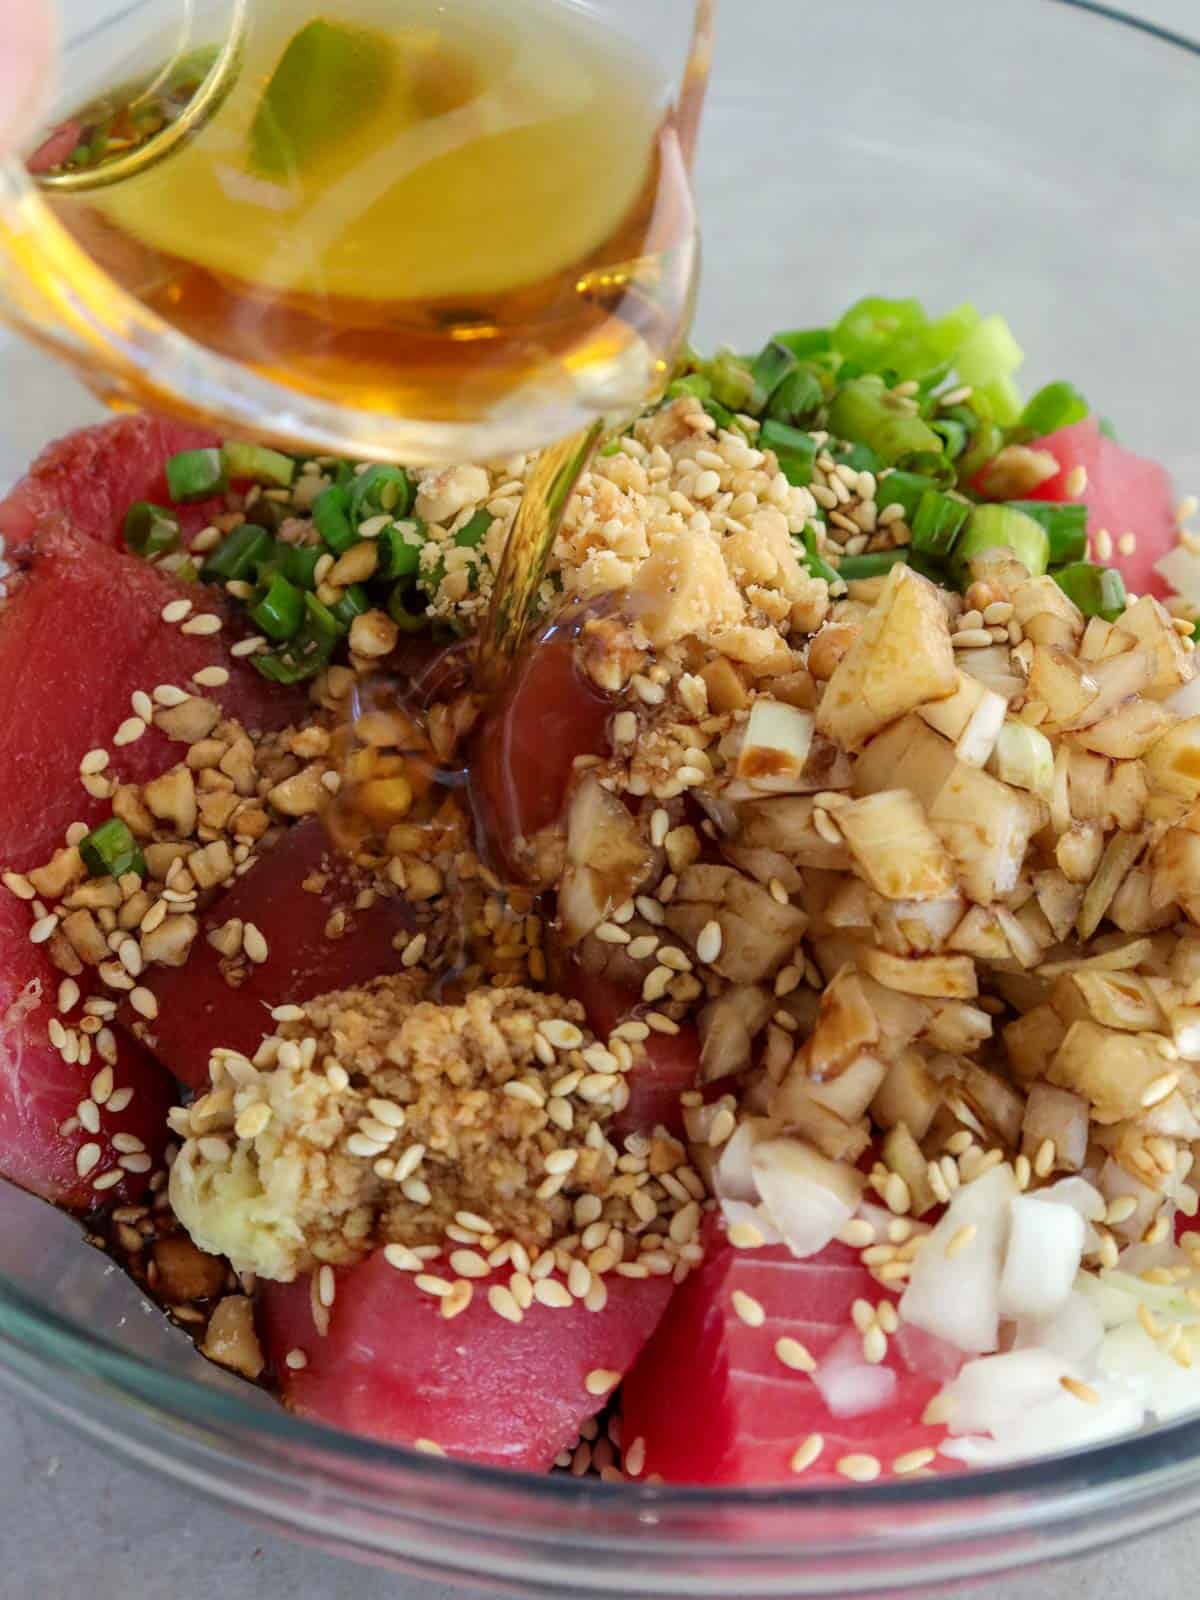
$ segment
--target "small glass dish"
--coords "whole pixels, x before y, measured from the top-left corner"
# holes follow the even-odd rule
[[[1200,356],[1194,280],[1200,261],[1200,43],[1078,0],[905,0],[849,0],[837,7],[759,0],[724,10],[698,173],[707,262],[697,339],[751,348],[773,328],[822,321],[863,293],[916,294],[939,310],[965,299],[1008,316],[1029,353],[1028,385],[1068,376],[1115,422],[1123,440],[1166,461],[1183,491],[1200,483],[1200,439],[1190,387]],[[1004,1470],[835,1490],[707,1491],[510,1475],[373,1444],[293,1419],[262,1394],[203,1363],[118,1272],[87,1251],[74,1224],[11,1189],[0,1189],[0,1378],[90,1437],[231,1508],[344,1555],[517,1593],[826,1597],[935,1588],[1125,1540],[1200,1509],[1200,1417],[1101,1447]],[[0,371],[30,391],[29,414],[63,425],[88,415],[71,380],[48,362],[36,369],[11,344],[0,347]],[[19,420],[0,458],[0,476],[14,476],[48,425]]]

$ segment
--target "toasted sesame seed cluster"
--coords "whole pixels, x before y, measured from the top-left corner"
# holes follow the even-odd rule
[[[473,990],[456,1006],[421,1000],[422,980],[405,974],[275,1012],[276,1028],[252,1059],[224,1050],[213,1055],[213,1089],[174,1116],[183,1147],[171,1170],[172,1205],[195,1239],[239,1268],[284,1281],[326,1263],[345,1266],[386,1244],[396,1265],[419,1270],[418,1286],[465,1308],[473,1282],[515,1258],[535,1282],[548,1270],[589,1274],[587,1291],[609,1271],[638,1275],[673,1271],[696,1236],[705,1190],[680,1143],[665,1136],[609,1138],[609,1125],[629,1099],[623,1073],[635,1064],[634,1050],[620,1031],[603,1044],[581,1028],[582,1007],[512,987]]]

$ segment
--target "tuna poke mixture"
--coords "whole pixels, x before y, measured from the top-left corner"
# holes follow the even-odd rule
[[[1200,545],[1160,466],[1134,455],[1067,382],[1023,399],[1013,379],[1022,355],[1005,323],[966,306],[934,320],[914,301],[864,300],[831,328],[780,333],[755,355],[688,356],[663,400],[601,450],[570,506],[543,587],[541,632],[496,692],[480,689],[474,647],[532,457],[430,471],[293,457],[143,414],[53,444],[0,508],[8,565],[1,619],[0,1172],[82,1221],[212,1361],[269,1387],[297,1415],[441,1456],[618,1480],[727,1484],[865,1482],[1012,1460],[1109,1439],[1200,1404],[1200,1235],[1192,1170],[1200,1139],[1200,686],[1194,676]]]

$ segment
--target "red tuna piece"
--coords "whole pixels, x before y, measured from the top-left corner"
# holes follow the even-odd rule
[[[551,630],[515,667],[512,684],[498,705],[485,719],[479,737],[476,769],[479,800],[488,834],[497,852],[514,871],[519,858],[514,845],[556,822],[562,813],[577,755],[604,753],[608,748],[607,726],[614,702],[589,686],[574,664],[574,636],[564,630]]]
[[[854,1417],[834,1417],[809,1373],[787,1367],[775,1351],[779,1339],[794,1339],[819,1363],[852,1328],[851,1309],[855,1299],[891,1299],[847,1247],[835,1243],[815,1257],[797,1261],[784,1246],[749,1251],[733,1249],[716,1218],[706,1226],[706,1261],[678,1290],[657,1332],[626,1380],[622,1395],[623,1437],[627,1449],[640,1437],[645,1443],[645,1471],[675,1482],[739,1485],[798,1482],[789,1465],[798,1447],[815,1433],[824,1441],[819,1459],[804,1472],[804,1481],[839,1479],[835,1464],[847,1454],[871,1454],[881,1462],[885,1476],[894,1461],[917,1449],[937,1447],[945,1430],[920,1422],[924,1409],[940,1387],[936,1381],[907,1369],[893,1339],[885,1361],[896,1373],[895,1391],[884,1406]],[[761,1306],[765,1320],[753,1327],[739,1314],[734,1295],[753,1321],[756,1312],[740,1295]]]
[[[211,431],[155,414],[138,413],[74,432],[46,447],[10,494],[0,502],[0,535],[5,538],[9,558],[29,542],[42,520],[60,513],[82,537],[121,546],[123,521],[131,503],[142,500],[171,505],[164,470],[167,459],[181,450],[211,446],[219,441]],[[226,507],[219,499],[177,507],[184,533],[190,537]]]
[[[630,1090],[630,1101],[614,1119],[613,1131],[617,1136],[662,1125],[675,1134],[683,1133],[680,1094],[695,1084],[700,1054],[699,1038],[693,1025],[683,1023],[676,1034],[652,1032],[644,1042],[634,1046],[635,1064],[624,1076]],[[561,989],[584,1006],[589,1027],[603,1041],[624,1020],[642,1014],[646,1009],[637,995],[608,980],[584,972],[573,962],[563,968]]]
[[[142,978],[158,997],[159,1013],[147,1042],[162,1062],[178,1077],[196,1089],[208,1083],[210,1050],[222,1045],[251,1055],[271,1025],[270,1008],[363,983],[398,967],[393,937],[413,924],[406,902],[398,898],[379,898],[367,911],[352,910],[356,888],[318,819],[297,824],[209,908],[183,968],[154,970]],[[268,943],[268,960],[252,968],[240,986],[232,988],[222,973],[222,959],[205,935],[233,917],[255,925]],[[338,939],[327,936],[326,923],[336,908],[348,910],[347,928]],[[319,894],[303,888],[304,880],[317,871],[328,874],[328,882]]]
[[[336,1273],[336,1292],[324,1338],[314,1330],[309,1280],[261,1286],[259,1322],[287,1404],[294,1412],[351,1432],[394,1443],[432,1442],[450,1455],[477,1462],[535,1471],[547,1471],[558,1453],[575,1443],[581,1424],[603,1406],[605,1396],[589,1393],[586,1379],[593,1372],[625,1373],[655,1328],[673,1292],[670,1277],[605,1277],[609,1297],[603,1309],[592,1313],[580,1301],[559,1309],[535,1302],[516,1325],[498,1315],[488,1304],[488,1288],[506,1281],[507,1273],[474,1282],[471,1303],[453,1319],[442,1318],[437,1300],[417,1289],[413,1275],[391,1267],[380,1250],[356,1267]],[[286,1355],[299,1348],[308,1360],[299,1372],[286,1365]]]
[[[37,536],[0,612],[0,679],[11,687],[0,703],[0,864],[20,871],[46,860],[72,821],[97,822],[110,814],[107,801],[92,799],[80,785],[78,771],[82,755],[96,747],[110,748],[114,732],[131,713],[131,693],[165,682],[185,686],[194,672],[211,665],[225,666],[231,676],[224,688],[201,691],[220,703],[224,712],[250,728],[279,727],[294,719],[306,703],[302,694],[268,684],[252,667],[231,657],[222,636],[187,636],[161,620],[162,606],[186,593],[200,608],[226,615],[213,590],[180,587],[141,561],[86,539],[61,524],[51,524]],[[137,742],[112,750],[109,772],[124,781],[142,782],[180,761],[183,749],[153,728]]]
[[[106,1065],[95,1048],[87,1065],[69,1064],[49,1040],[47,1027],[56,1014],[56,996],[62,976],[49,961],[43,948],[29,942],[30,906],[0,890],[0,1173],[14,1183],[75,1212],[136,1200],[145,1190],[149,1174],[120,1168],[121,1155],[112,1144],[116,1133],[137,1136],[155,1167],[160,1167],[167,1137],[166,1114],[175,1097],[170,1079],[136,1041],[116,1034],[111,1090],[98,1106],[99,1132],[91,1133],[77,1123],[79,1104],[90,1098],[92,1082]],[[84,1013],[78,1003],[60,1022],[76,1031]],[[95,1187],[115,1170],[124,1174],[114,1186]],[[142,1152],[134,1152],[133,1167],[143,1166]]]

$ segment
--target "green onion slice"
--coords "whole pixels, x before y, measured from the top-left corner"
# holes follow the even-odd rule
[[[146,865],[140,849],[126,823],[114,817],[100,825],[85,836],[79,845],[80,854],[91,877],[118,877],[133,871],[140,877],[146,877]]]

